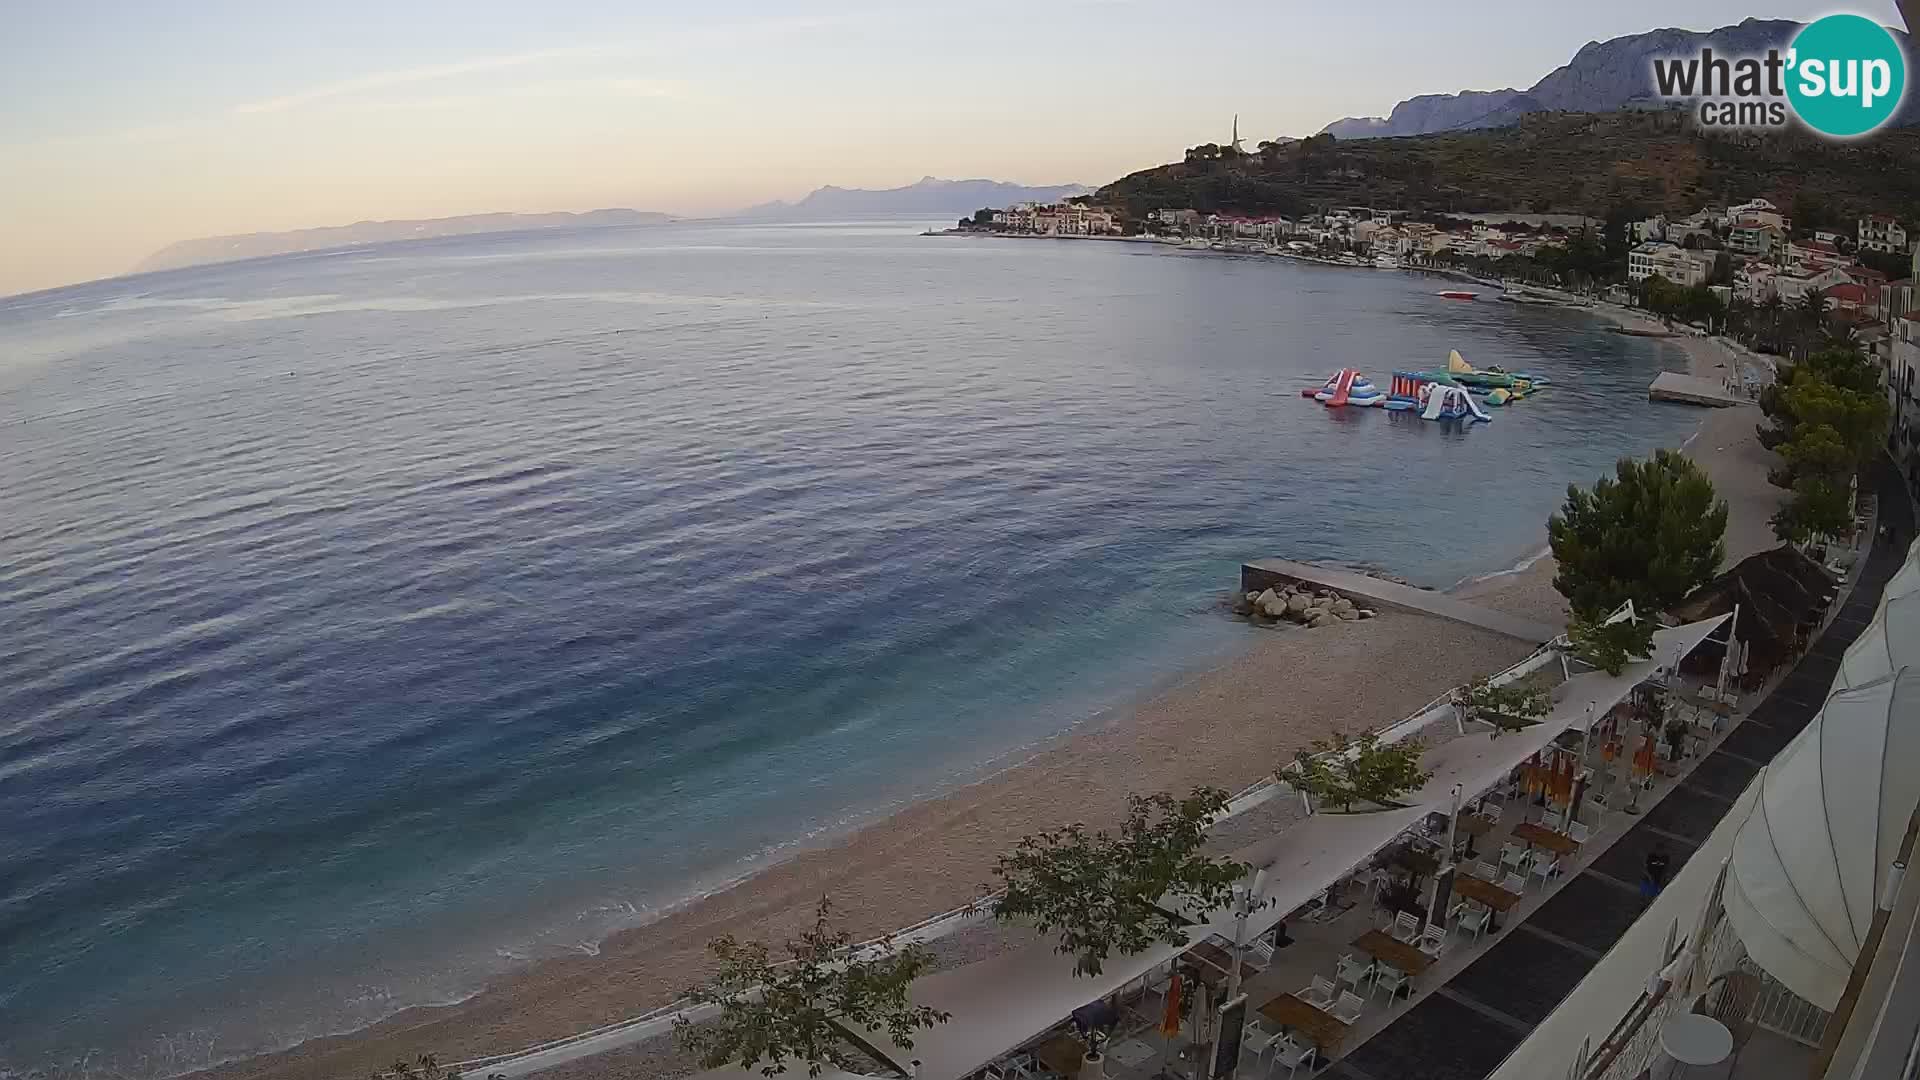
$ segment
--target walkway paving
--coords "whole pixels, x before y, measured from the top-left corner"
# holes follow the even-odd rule
[[[1808,723],[1824,701],[1843,654],[1870,622],[1888,580],[1901,566],[1905,542],[1874,545],[1849,597],[1806,655],[1760,704],[1617,842],[1564,885],[1557,894],[1455,978],[1321,1074],[1343,1080],[1387,1080],[1416,1076],[1429,1080],[1479,1080],[1492,1072],[1586,975],[1640,915],[1643,906],[1637,887],[1646,854],[1657,843],[1667,848],[1675,874],[1724,817],[1748,782]],[[1913,510],[1892,468],[1884,463],[1878,474],[1881,521],[1892,525],[1897,538],[1914,536]]]
[[[1242,565],[1242,591],[1258,591],[1282,582],[1295,582],[1332,590],[1347,596],[1367,600],[1373,607],[1395,609],[1452,620],[1538,645],[1560,635],[1558,628],[1482,608],[1438,592],[1395,583],[1349,571],[1274,558],[1257,560]]]

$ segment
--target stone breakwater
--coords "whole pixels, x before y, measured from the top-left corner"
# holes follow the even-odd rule
[[[1285,584],[1258,591],[1249,591],[1236,597],[1233,605],[1235,613],[1261,625],[1270,625],[1285,621],[1310,627],[1328,626],[1338,622],[1370,619],[1375,617],[1375,610],[1360,607],[1350,599],[1330,589],[1318,589],[1298,584]]]

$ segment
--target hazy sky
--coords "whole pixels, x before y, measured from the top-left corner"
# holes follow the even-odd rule
[[[0,67],[0,294],[119,273],[161,245],[191,236],[336,224],[360,219],[621,206],[686,213],[717,212],[830,183],[881,188],[929,175],[1094,184],[1177,156],[1187,145],[1224,138],[1235,111],[1248,138],[1308,134],[1341,115],[1380,114],[1413,93],[1529,85],[1589,41],[1673,24],[1702,30],[1751,16],[1807,18],[1836,8],[1818,0],[1488,0],[1328,3],[1323,0],[948,0],[650,3],[643,0],[323,0],[5,0]],[[1893,0],[1855,0],[1844,7],[1899,26]]]

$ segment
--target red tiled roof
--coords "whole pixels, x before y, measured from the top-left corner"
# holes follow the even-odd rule
[[[1868,291],[1864,286],[1851,283],[1843,283],[1834,285],[1822,290],[1823,294],[1836,300],[1858,303],[1865,302],[1868,297]]]

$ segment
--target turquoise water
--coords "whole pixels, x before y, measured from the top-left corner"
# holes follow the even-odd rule
[[[1529,555],[1567,481],[1589,481],[1620,455],[1680,442],[1695,417],[1644,400],[1661,346],[1608,333],[1580,314],[1437,299],[1438,280],[1110,244],[922,238],[910,227],[682,227],[440,241],[149,275],[0,301],[0,637],[0,1049],[0,1069],[158,1074],[365,1023],[408,1003],[453,1000],[512,963],[593,948],[606,933],[1063,730],[1097,709],[1245,643],[1216,605],[1244,557],[1338,560],[1442,587]],[[1297,395],[1335,367],[1437,366],[1447,352],[1551,375],[1555,389],[1466,430],[1375,411],[1328,411]]]

